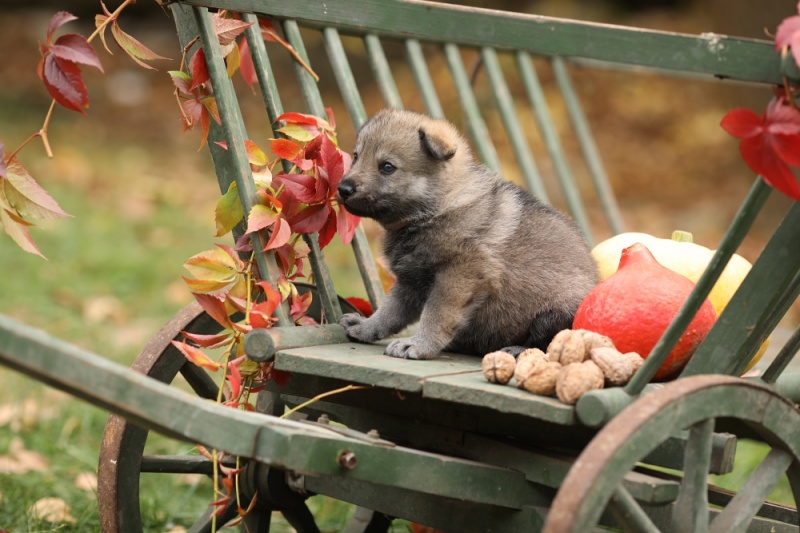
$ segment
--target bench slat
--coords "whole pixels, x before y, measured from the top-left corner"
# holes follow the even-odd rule
[[[484,120],[481,115],[480,108],[477,102],[468,76],[465,70],[459,47],[452,43],[446,43],[444,47],[446,61],[467,121],[467,128],[473,141],[473,145],[479,158],[486,166],[502,175],[498,157]]]
[[[481,51],[481,58],[484,64],[495,101],[498,108],[510,143],[528,188],[532,192],[543,201],[547,201],[548,196],[543,184],[542,179],[528,145],[525,133],[519,122],[513,99],[507,85],[495,50],[490,47],[483,47]]]
[[[377,83],[380,92],[387,106],[397,108],[403,108],[403,103],[392,74],[391,69],[378,36],[374,34],[369,34],[364,37],[364,42],[369,62]]]
[[[773,84],[781,84],[780,62],[770,42],[708,34],[699,36],[597,23],[583,22],[549,17],[451,5],[443,5],[417,0],[342,0],[323,8],[316,0],[181,0],[186,3],[247,12],[262,12],[274,17],[303,19],[304,25],[334,26],[344,33],[362,34],[369,32],[401,38],[415,37],[421,41],[524,50],[537,54],[593,59],[662,69],[695,72],[718,77]]]
[[[425,108],[427,114],[435,118],[444,118],[444,114],[429,71],[420,42],[416,39],[406,39],[405,45],[412,73],[422,97]]]

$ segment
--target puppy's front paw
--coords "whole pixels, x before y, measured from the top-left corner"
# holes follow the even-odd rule
[[[350,313],[342,316],[339,321],[339,324],[344,327],[348,338],[357,342],[370,343],[380,339],[370,326],[368,319],[357,313]]]
[[[431,359],[437,355],[438,351],[423,348],[422,344],[413,339],[398,339],[389,343],[385,350],[385,355],[398,358],[424,360]]]

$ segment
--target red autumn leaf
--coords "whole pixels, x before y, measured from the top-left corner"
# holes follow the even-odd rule
[[[92,66],[103,72],[102,66],[96,53],[92,47],[83,36],[76,34],[69,34],[59,37],[49,49],[52,54],[60,59]]]
[[[286,244],[289,240],[291,238],[292,230],[289,224],[283,218],[279,218],[273,227],[271,235],[263,250],[266,251],[278,248]]]
[[[168,71],[174,85],[181,94],[187,95],[191,95],[191,91],[190,89],[192,80],[190,75],[182,71]]]
[[[39,61],[37,71],[51,97],[65,108],[85,113],[84,109],[89,107],[87,91],[83,81],[79,67],[73,62],[61,59],[52,54],[48,53]]]
[[[261,167],[267,165],[268,161],[266,153],[254,142],[250,140],[245,140],[244,142],[249,163],[254,166]]]
[[[53,15],[50,20],[48,25],[47,32],[47,43],[48,45],[52,43],[52,36],[59,27],[68,22],[75,20],[79,18],[66,11],[61,11]]]
[[[231,321],[226,308],[224,302],[215,296],[206,294],[201,294],[193,293],[194,298],[206,312],[209,316],[226,329],[233,329],[233,325]]]
[[[335,146],[327,135],[323,135],[320,148],[318,160],[318,164],[325,170],[331,192],[336,190],[344,173],[344,164],[342,154]]]
[[[324,120],[314,115],[292,112],[287,112],[277,117],[275,121],[284,121],[288,124],[303,124],[312,125],[324,129],[331,129],[331,126]]]
[[[250,312],[250,323],[253,328],[263,328],[270,327],[274,321],[272,316],[279,305],[281,301],[281,295],[267,281],[262,281],[257,284],[264,290],[265,300],[252,306]]]
[[[293,217],[289,221],[293,231],[302,234],[316,233],[322,229],[328,219],[331,208],[328,204],[316,204],[308,207],[300,211]]]
[[[360,221],[360,218],[348,212],[345,208],[340,206],[337,215],[337,230],[343,243],[348,245],[352,240],[353,236],[357,228]]]
[[[185,331],[181,331],[182,335],[199,346],[205,348],[216,348],[224,346],[228,344],[233,340],[230,332],[213,335],[207,334],[196,334]]]
[[[239,42],[240,62],[239,70],[244,80],[249,86],[253,86],[258,80],[248,42],[245,38]]]
[[[313,176],[306,174],[282,174],[275,176],[275,180],[285,185],[286,189],[290,191],[300,201],[308,204],[320,201],[325,197],[319,197],[317,186],[317,179]]]
[[[189,89],[191,91],[208,82],[210,78],[203,48],[199,48],[190,60],[188,66],[189,72],[192,78],[192,83]]]
[[[299,293],[293,294],[290,300],[290,315],[295,321],[305,316],[312,302],[313,297],[311,292],[301,295]]]
[[[362,298],[356,297],[348,297],[344,299],[351,304],[361,314],[366,317],[370,317],[374,311],[370,302]]]
[[[228,363],[227,368],[228,372],[226,375],[226,379],[230,385],[231,389],[229,396],[229,398],[235,399],[239,398],[241,391],[242,379],[241,374],[237,365]]]
[[[291,161],[301,155],[304,151],[303,147],[292,141],[285,139],[273,139],[270,141],[272,152],[279,157]]]
[[[59,205],[30,175],[16,157],[12,160],[8,161],[3,160],[6,180],[0,183],[6,204],[14,210],[21,217],[31,219],[52,219],[71,216],[62,209]]]
[[[218,13],[214,13],[212,17],[213,26],[220,45],[225,46],[231,43],[249,27],[254,24],[241,21],[236,19],[220,17]]]
[[[22,249],[27,252],[44,257],[29,234],[28,227],[33,225],[21,218],[13,212],[3,207],[2,206],[2,198],[0,198],[0,225],[4,230],[17,244]]]
[[[271,226],[278,220],[280,213],[268,206],[260,204],[253,206],[248,217],[248,224],[246,233],[252,233]]]
[[[187,360],[198,366],[214,371],[218,370],[223,366],[218,362],[211,360],[203,351],[184,342],[173,341],[170,342],[187,358]]]
[[[330,243],[337,231],[337,217],[335,211],[331,208],[329,208],[327,218],[318,235],[318,243],[321,249],[326,247]],[[327,206],[329,204],[323,204]]]
[[[747,165],[768,183],[789,197],[800,200],[800,188],[790,166],[800,167],[800,111],[786,103],[782,96],[772,100],[761,118],[750,110],[738,108],[731,111],[722,119],[721,125],[728,133],[740,139],[740,152]]]

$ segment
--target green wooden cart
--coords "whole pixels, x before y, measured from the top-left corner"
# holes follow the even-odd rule
[[[244,518],[244,531],[269,531],[272,511],[279,510],[298,532],[319,531],[304,501],[309,494],[323,494],[360,506],[350,531],[385,531],[395,516],[449,531],[512,531],[585,532],[601,526],[633,531],[798,531],[798,510],[765,499],[784,474],[797,500],[800,481],[800,375],[784,372],[800,345],[798,329],[758,379],[736,377],[797,298],[800,287],[800,206],[792,204],[750,273],[681,377],[665,385],[648,382],[749,230],[772,189],[757,177],[692,295],[640,371],[627,386],[589,392],[575,406],[484,381],[478,358],[446,353],[431,361],[399,360],[382,356],[383,345],[351,344],[335,321],[350,305],[338,297],[314,236],[308,239],[317,287],[309,287],[330,324],[294,327],[284,309],[278,309],[279,327],[257,331],[246,342],[247,355],[292,374],[287,384],[259,393],[257,413],[234,410],[205,400],[218,396],[218,387],[203,369],[187,362],[170,341],[182,338],[182,331],[211,334],[221,327],[193,303],[176,315],[143,350],[131,371],[0,316],[0,362],[111,411],[99,463],[99,506],[104,532],[140,532],[139,475],[144,472],[210,474],[213,465],[199,456],[144,456],[149,431],[224,451],[245,461],[241,491],[246,499],[258,498],[254,510]],[[295,51],[328,79],[317,84],[303,67],[274,72],[257,24],[246,31],[266,111],[262,124],[271,125],[282,112],[281,92],[301,93],[307,109],[290,109],[322,116],[328,101],[345,108],[355,129],[368,119],[356,82],[375,84],[386,106],[402,107],[404,98],[395,86],[393,68],[411,71],[426,112],[435,117],[455,107],[484,164],[509,173],[510,161],[501,166],[461,52],[478,51],[481,72],[492,90],[502,132],[512,144],[518,173],[540,199],[552,196],[533,159],[518,112],[520,105],[531,110],[558,179],[559,193],[590,243],[595,232],[582,197],[588,186],[575,180],[534,67],[548,68],[558,86],[591,177],[592,205],[603,210],[607,232],[623,232],[622,220],[570,77],[577,68],[640,68],[713,79],[775,85],[796,70],[776,54],[771,43],[710,34],[685,35],[408,0],[183,0],[171,6],[183,47],[204,49],[223,125],[213,128],[208,142],[222,192],[236,181],[245,213],[255,204],[252,177],[244,148],[245,126],[256,119],[241,111],[222,58],[208,10],[228,9],[252,23],[261,15],[274,19]],[[738,438],[757,439],[771,449],[745,486],[737,494],[709,485],[707,475],[731,472]],[[352,247],[370,302],[379,306],[383,292],[366,236],[358,229]],[[285,408],[349,384],[368,386],[313,402],[303,420],[278,418]],[[449,70],[454,90],[443,92],[429,71],[433,56]],[[389,64],[384,45],[405,51],[407,62]],[[210,508],[190,531],[211,531]],[[181,375],[197,396],[169,385]],[[256,258],[261,272],[271,272],[269,253]],[[221,523],[237,514],[233,505],[222,510]]]

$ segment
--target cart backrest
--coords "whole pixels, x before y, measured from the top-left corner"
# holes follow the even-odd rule
[[[558,200],[579,224],[589,245],[594,243],[599,226],[605,234],[624,231],[624,224],[570,76],[572,68],[639,68],[707,78],[776,85],[782,82],[781,62],[771,43],[712,34],[688,35],[411,0],[258,0],[180,0],[173,7],[183,47],[198,37],[205,51],[223,127],[212,129],[209,145],[223,192],[236,179],[246,214],[256,200],[243,142],[248,139],[241,110],[221,56],[208,9],[224,9],[241,13],[243,21],[255,22],[260,15],[274,20],[300,58],[321,74],[318,83],[298,61],[294,61],[294,78],[284,69],[275,73],[257,23],[246,31],[272,133],[278,126],[274,120],[284,111],[305,111],[325,118],[325,107],[346,108],[354,132],[369,118],[358,85],[376,85],[385,106],[402,107],[412,103],[434,117],[446,117],[467,131],[477,154],[485,164],[509,178],[519,180],[544,201]],[[369,299],[375,307],[383,298],[379,276],[363,231],[359,229],[352,244]],[[327,266],[311,235],[312,265],[326,315],[335,319],[341,313]],[[550,106],[536,72],[543,69],[557,82],[559,103],[565,107],[573,130],[564,133],[553,123]],[[394,78],[400,72],[411,72],[418,92],[401,95]],[[563,146],[564,135],[577,140],[583,160],[567,159]],[[301,93],[307,109],[283,109],[282,98]],[[750,226],[742,226],[725,242],[731,256]],[[496,142],[510,142],[515,162],[498,159]],[[757,178],[751,210],[760,210],[763,183]],[[265,255],[258,258],[261,272],[274,272],[274,261]],[[404,52],[405,61],[388,62],[386,50]],[[478,97],[479,84],[484,84],[494,103]],[[541,176],[542,156],[549,158],[550,175]],[[450,84],[443,86],[437,69],[447,68]],[[784,293],[793,277],[787,273],[782,279]],[[282,324],[289,325],[285,309],[278,314]],[[777,302],[771,300],[758,310],[762,313]],[[227,142],[227,151],[214,144],[218,141]],[[532,150],[532,140],[546,149]],[[575,176],[589,176],[580,184]],[[728,362],[729,372],[739,363]],[[535,129],[525,117],[534,117]]]

